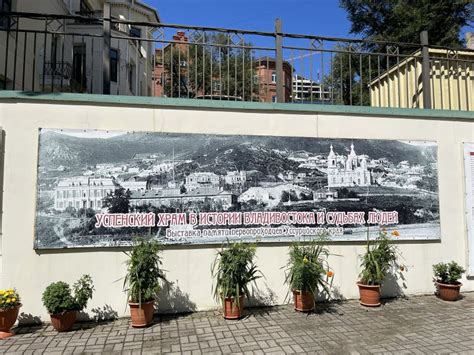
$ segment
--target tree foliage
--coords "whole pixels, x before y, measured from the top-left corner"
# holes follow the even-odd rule
[[[130,209],[130,201],[131,193],[128,189],[126,192],[124,188],[120,188],[115,190],[112,194],[108,194],[103,200],[104,202],[104,206],[108,208],[108,213],[128,213]]]
[[[420,33],[424,30],[428,31],[429,43],[435,45],[458,47],[465,42],[460,36],[461,29],[473,22],[474,10],[473,2],[450,0],[385,0],[381,1],[363,0],[340,0],[340,6],[346,11],[351,24],[350,33],[362,36],[363,40],[411,43],[416,45],[400,45],[394,53],[410,54],[419,49]],[[370,105],[368,85],[371,81],[383,72],[397,63],[397,60],[404,60],[394,55],[388,55],[389,49],[386,44],[361,42],[357,43],[341,44],[335,47],[330,73],[324,78],[325,87],[333,93],[334,103],[349,105]]]
[[[448,46],[459,46],[464,42],[459,36],[461,29],[474,21],[474,4],[468,1],[448,0],[385,0],[381,1],[365,0],[340,0],[340,5],[347,13],[351,24],[351,33],[363,35],[364,39],[414,43],[420,43],[420,32],[424,30],[428,31],[430,44]]]

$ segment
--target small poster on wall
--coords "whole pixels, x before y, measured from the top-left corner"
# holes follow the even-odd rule
[[[463,149],[464,151],[465,187],[465,193],[466,199],[465,203],[466,209],[466,225],[468,241],[468,275],[474,275],[474,143],[464,143]]]
[[[334,241],[358,241],[378,234],[382,228],[397,229],[400,240],[440,239],[437,158],[437,142],[363,139],[339,139],[266,136],[214,135],[174,133],[99,131],[40,129],[35,237],[35,249],[91,247],[117,247],[131,245],[134,236],[146,236],[168,244],[220,244],[228,241],[261,242],[287,242],[316,239],[323,235]]]

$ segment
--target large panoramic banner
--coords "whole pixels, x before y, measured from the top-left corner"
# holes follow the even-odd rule
[[[323,234],[334,241],[364,240],[368,233],[375,236],[383,228],[398,230],[400,239],[440,239],[437,160],[437,146],[435,142],[418,141],[219,135],[40,129],[39,136],[38,190],[35,235],[35,247],[39,249],[86,247],[114,247],[130,245],[136,235],[154,238],[166,244],[220,244],[227,241],[264,242],[288,242],[318,238]]]

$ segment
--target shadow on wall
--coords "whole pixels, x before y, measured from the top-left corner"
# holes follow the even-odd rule
[[[97,322],[103,322],[112,321],[118,319],[118,312],[113,309],[110,305],[106,304],[101,307],[96,307],[91,309],[91,314],[87,313],[83,311],[78,312],[77,319],[80,322],[86,322],[90,321]]]
[[[401,297],[406,298],[405,291],[403,290],[407,288],[406,284],[406,280],[404,274],[400,271],[398,267],[396,271],[392,271],[387,274],[383,284],[381,288],[381,297],[386,298]]]
[[[341,293],[340,289],[341,288],[337,286],[333,286],[331,290],[331,295],[330,299],[334,300],[335,301],[345,301],[347,300],[345,296]]]
[[[264,284],[265,291],[261,291],[261,290],[256,288],[252,288],[249,301],[248,299],[246,304],[250,307],[263,307],[272,306],[278,303],[278,299],[275,293],[269,288],[267,284]]]
[[[18,325],[21,326],[37,325],[41,325],[42,323],[41,318],[37,316],[31,315],[33,314],[29,314],[22,312],[21,312],[18,317]]]
[[[159,292],[157,299],[157,309],[158,313],[188,313],[196,311],[197,307],[195,303],[191,301],[188,294],[183,292],[177,284],[177,280],[175,283],[171,282]]]
[[[113,309],[110,305],[107,304],[103,305],[105,306],[92,308],[92,310],[91,311],[93,315],[92,319],[97,322],[106,321],[108,321],[118,319],[118,312]]]

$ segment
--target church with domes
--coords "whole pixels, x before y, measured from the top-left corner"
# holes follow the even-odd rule
[[[331,143],[330,152],[327,159],[327,167],[328,187],[340,187],[363,186],[371,186],[371,174],[367,167],[366,156],[357,156],[354,149],[354,145],[351,143],[351,150],[347,157],[335,153]]]

